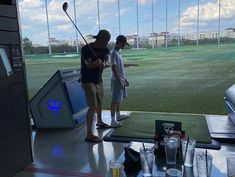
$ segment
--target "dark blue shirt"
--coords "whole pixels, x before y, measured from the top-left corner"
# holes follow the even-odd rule
[[[97,48],[93,47],[92,42],[90,45],[94,52],[95,52],[96,56],[95,56],[94,55],[91,51],[88,45],[83,46],[81,50],[81,79],[82,83],[89,83],[89,82],[93,83],[98,84],[101,82],[102,82],[102,75],[103,69],[99,68],[100,67],[92,68],[88,68],[85,63],[85,60],[89,59],[90,57],[91,61],[92,62],[93,62],[97,60],[96,55],[103,63],[105,60],[105,55],[110,54],[110,52],[108,48],[107,47],[103,48]]]

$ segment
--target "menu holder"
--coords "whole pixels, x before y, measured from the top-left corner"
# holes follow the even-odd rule
[[[181,132],[182,130],[182,124],[181,122],[173,121],[159,120],[155,120],[155,140],[159,141],[163,140],[165,136],[170,135],[170,134],[172,130],[176,130]]]
[[[170,131],[175,130],[181,131],[182,127],[182,123],[181,122],[173,121],[159,120],[155,120],[155,122],[156,132],[157,132],[163,135],[167,135],[170,134]]]
[[[182,124],[181,122],[173,121],[160,120],[156,120],[155,123],[155,140],[158,141],[159,148],[156,151],[156,155],[157,165],[163,164],[167,163],[165,161],[165,150],[163,141],[165,136],[172,135],[173,130],[174,131],[178,131],[182,133]],[[182,162],[182,155],[180,150],[178,150],[177,155],[177,164],[181,164]]]

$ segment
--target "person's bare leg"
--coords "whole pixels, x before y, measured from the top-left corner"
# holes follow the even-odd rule
[[[116,121],[117,119],[117,118],[121,116],[120,111],[120,102],[117,102],[116,105]]]
[[[117,102],[116,105],[116,112],[120,112],[120,102]]]
[[[90,138],[94,136],[93,132],[92,131],[93,118],[95,111],[95,107],[93,106],[91,106],[88,108],[86,121],[87,125],[87,138]]]
[[[102,117],[102,106],[101,105],[97,105],[96,109],[97,117],[97,125],[99,125],[103,124]]]
[[[119,102],[112,102],[111,105],[111,125],[114,129],[115,128],[119,127],[123,124],[118,121],[117,122],[117,118],[115,118],[115,114],[116,114],[117,107],[119,104]]]
[[[97,117],[97,125],[101,125],[105,123],[102,121],[102,104],[104,95],[103,88],[103,82],[101,82],[98,87],[99,89],[97,91],[97,105],[96,109]]]
[[[111,118],[114,118],[115,117],[116,107],[116,102],[111,102],[110,110],[111,116]]]

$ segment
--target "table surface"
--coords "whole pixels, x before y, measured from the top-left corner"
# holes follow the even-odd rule
[[[211,173],[211,177],[227,177],[226,157],[229,154],[235,153],[235,148],[234,144],[231,144],[221,143],[222,145],[220,150],[209,150],[208,148],[207,152],[213,155],[213,164]],[[153,176],[159,177],[164,176],[165,176],[165,172],[168,168],[175,167],[179,169],[183,172],[182,168],[184,168],[181,164],[175,165],[177,166],[167,166],[167,164],[165,164],[165,159],[163,164],[162,162],[157,162],[157,160],[155,160],[156,162],[153,168]],[[193,167],[189,168],[190,167],[185,167],[184,174],[184,176],[189,177],[197,177],[196,162],[195,157]],[[124,170],[123,175],[123,177],[142,177],[142,175],[141,168],[137,168],[136,170],[132,170],[133,172],[131,173]],[[197,148],[195,148],[195,153],[207,150],[205,149]],[[125,160],[124,153],[124,151],[119,158],[123,160],[124,161]]]

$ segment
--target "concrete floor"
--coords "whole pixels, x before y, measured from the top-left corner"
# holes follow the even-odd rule
[[[109,171],[108,166],[108,162],[112,159],[117,158],[121,155],[123,151],[124,143],[107,142],[103,141],[102,143],[88,143],[84,141],[86,134],[86,128],[85,123],[79,127],[74,129],[63,129],[37,130],[32,132],[33,146],[34,158],[34,162],[26,168],[36,171],[42,171],[40,172],[27,172],[23,171],[16,174],[14,177],[59,177],[82,176],[81,172],[82,173],[89,173],[94,174],[91,176],[99,175],[106,176],[103,174],[108,174]],[[98,129],[94,126],[93,129],[96,135],[102,137],[106,135],[111,129]],[[103,111],[103,118],[106,123],[110,124],[110,115],[109,111]],[[124,114],[128,114],[128,112],[123,112]],[[94,120],[94,124],[95,125],[96,120]]]
[[[123,153],[123,149],[126,144],[125,143],[111,142],[103,142],[95,144],[86,142],[84,141],[86,134],[86,127],[85,124],[75,129],[54,129],[33,131],[32,133],[34,158],[34,162],[23,171],[18,173],[13,177],[72,177],[76,176],[83,177],[95,177],[110,176],[109,171],[108,164],[111,159],[118,158]],[[226,177],[226,156],[231,153],[235,152],[235,143],[221,143],[221,150],[209,150],[207,151],[213,155],[213,162],[212,177]],[[98,129],[94,125],[93,130],[97,136],[104,137],[111,129]],[[110,115],[109,111],[103,111],[103,118],[106,123],[110,124]],[[205,149],[198,149],[197,147],[196,151],[205,151]],[[122,112],[125,114],[130,114],[130,112]],[[140,172],[137,177],[142,176]]]

